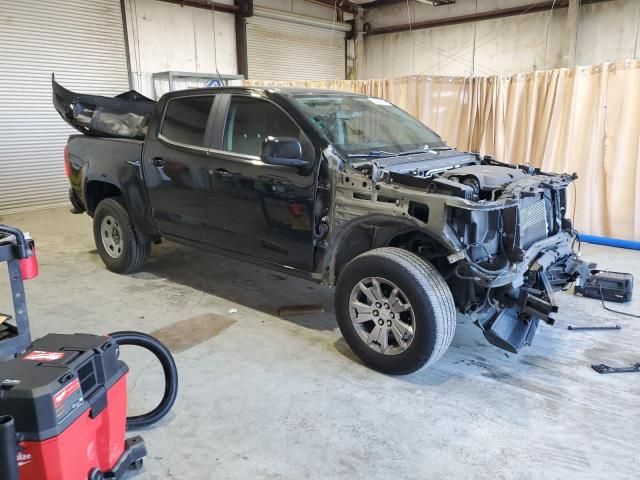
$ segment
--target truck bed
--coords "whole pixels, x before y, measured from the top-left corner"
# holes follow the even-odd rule
[[[68,144],[70,171],[70,180],[72,187],[80,199],[82,196],[83,182],[108,180],[119,186],[120,172],[124,169],[131,170],[131,165],[140,162],[144,144],[144,140],[99,137],[77,134],[69,137]]]

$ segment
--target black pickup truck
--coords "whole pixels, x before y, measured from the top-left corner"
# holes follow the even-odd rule
[[[65,156],[74,207],[93,216],[95,243],[106,266],[114,272],[131,273],[143,268],[152,244],[164,238],[257,263],[335,287],[336,317],[347,343],[370,366],[386,373],[405,374],[435,362],[449,347],[456,325],[456,311],[472,317],[490,343],[513,353],[531,343],[540,320],[553,325],[554,292],[564,288],[587,268],[572,251],[575,233],[566,213],[566,190],[576,175],[545,173],[526,165],[504,164],[493,159],[453,149],[423,124],[385,100],[357,94],[320,90],[230,87],[172,92],[155,102],[133,91],[112,98],[75,94],[53,81],[53,103],[63,119],[83,133],[69,138]]]

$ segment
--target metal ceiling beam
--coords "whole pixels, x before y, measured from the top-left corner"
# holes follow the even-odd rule
[[[335,7],[345,12],[356,14],[358,10],[358,5],[351,2],[347,0],[338,0],[337,2],[334,0],[307,0],[307,1],[329,7],[333,9]]]
[[[369,3],[359,5],[366,9],[398,4],[406,4],[406,0],[376,0]],[[456,0],[429,0],[429,2],[433,1],[433,6],[441,6],[454,4]],[[417,3],[424,3],[419,0],[411,0]]]
[[[161,2],[173,4],[185,7],[190,7],[204,9],[211,11],[212,9],[212,2],[205,0],[156,0]],[[222,4],[217,2],[213,2],[213,9],[217,12],[235,14],[238,7],[235,5]]]
[[[406,24],[384,27],[372,28],[365,23],[365,34],[369,36],[396,33],[412,30],[425,29],[458,24],[476,22],[480,21],[534,13],[545,11],[550,11],[552,7],[555,9],[567,8],[569,4],[569,0],[547,0],[547,1],[507,8],[475,13],[473,14],[416,22],[410,25]],[[582,0],[581,5],[608,2],[613,0]]]
[[[335,6],[343,11],[356,14],[358,10],[358,5],[346,0],[338,0],[337,2],[334,0],[306,0],[312,3],[323,5],[332,8]],[[191,7],[211,10],[212,8],[210,0],[156,0],[163,2],[187,7]],[[216,12],[220,12],[234,14],[238,10],[238,6],[219,3],[214,1],[213,5]]]

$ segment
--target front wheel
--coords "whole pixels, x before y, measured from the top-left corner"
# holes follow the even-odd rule
[[[454,301],[450,290],[444,279],[432,265],[414,253],[397,248],[388,247],[372,250],[360,255],[347,264],[341,273],[337,284],[335,301],[338,324],[345,339],[354,352],[368,365],[381,372],[391,374],[407,374],[434,363],[444,354],[452,340],[456,324],[456,313]]]
[[[127,274],[139,271],[147,261],[150,251],[150,243],[138,239],[135,233],[134,228],[128,213],[119,197],[113,197],[102,200],[96,208],[93,219],[94,240],[99,254],[108,269],[114,272]]]

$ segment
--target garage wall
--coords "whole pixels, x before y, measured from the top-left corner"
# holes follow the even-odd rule
[[[212,12],[201,8],[187,7],[155,0],[124,0],[125,7],[132,80],[135,89],[152,98],[158,98],[164,91],[163,86],[152,82],[152,74],[169,70],[210,74],[216,74],[216,55],[218,71],[222,74],[238,74],[234,14],[215,11],[215,42]],[[317,65],[319,72],[332,78],[336,77],[336,55],[340,56],[339,76],[344,79],[344,34],[336,31],[335,42],[324,42],[327,36],[319,34],[317,29],[310,27],[308,43],[316,42],[327,43],[330,48],[322,50],[323,55],[305,55],[304,59]],[[330,22],[334,19],[334,9],[303,0],[255,0],[256,11],[263,7],[275,11],[310,17]],[[255,47],[249,59],[251,72],[251,59],[254,65],[255,79],[266,74],[273,78],[265,64],[257,65],[261,50],[266,48],[262,38],[247,31],[249,47]],[[290,37],[295,38],[299,27],[286,25],[281,30],[284,34],[291,33]],[[278,55],[293,65],[301,59],[289,58],[279,49]],[[296,42],[288,42],[288,37],[278,43],[279,47],[298,46]],[[215,0],[219,3],[234,5],[234,0]],[[197,86],[192,83],[185,83],[178,88]],[[265,27],[263,22],[259,28],[263,32]],[[324,61],[328,68],[321,69]]]
[[[604,61],[613,61],[627,59],[636,59],[640,53],[640,0],[617,0],[612,2],[583,6],[580,10],[580,20],[577,39],[576,64],[581,65],[590,65],[600,63]]]
[[[156,94],[152,80],[152,73],[170,70],[216,74],[216,57],[219,74],[237,74],[234,14],[215,11],[215,39],[214,32],[213,13],[201,8],[184,7],[155,0],[125,0],[129,49],[131,62],[133,87],[145,95],[155,98]],[[219,3],[233,4],[233,0],[228,0]]]
[[[253,16],[246,19],[248,78],[269,80],[344,79],[346,74],[345,31],[350,27],[339,21],[322,20],[306,15],[283,15],[279,10],[256,8]]]
[[[71,90],[102,95],[114,95],[129,89],[125,42],[120,0],[46,0],[2,0],[0,11],[0,213],[29,210],[67,203],[68,181],[64,172],[63,151],[68,135],[76,132],[61,119],[53,107],[51,97],[51,73],[55,72],[58,81]]]
[[[388,78],[417,74],[462,76],[508,74],[569,66],[567,54],[567,7],[550,12],[541,12],[479,22],[390,34],[365,37],[364,59],[359,62],[358,78]],[[640,0],[614,0],[609,2],[580,6],[576,58],[576,65],[588,65],[637,57],[640,47],[638,32],[640,24]],[[454,5],[434,7],[410,2],[409,15],[405,3],[367,10],[364,21],[374,28],[408,23],[408,14],[413,22],[458,16],[535,3],[531,0],[476,0],[458,1]]]

